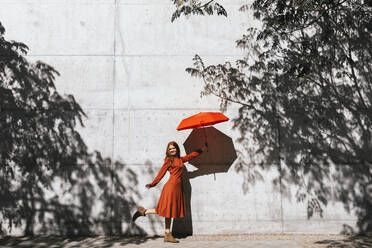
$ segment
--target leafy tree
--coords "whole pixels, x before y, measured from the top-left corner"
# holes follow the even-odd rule
[[[35,232],[68,235],[95,234],[95,225],[99,225],[106,234],[124,234],[145,233],[142,229],[135,225],[122,231],[121,222],[130,222],[130,212],[136,205],[133,197],[140,197],[135,187],[138,183],[136,174],[119,161],[112,162],[110,158],[103,158],[98,151],[90,152],[76,128],[78,124],[83,125],[82,118],[86,115],[72,95],[63,96],[59,94],[54,84],[55,77],[60,74],[52,67],[40,61],[31,64],[26,58],[28,47],[23,43],[6,40],[4,36],[5,30],[0,22],[0,190],[0,232],[5,233],[15,227],[24,227],[24,234],[31,235]],[[99,201],[102,207],[97,216],[93,215],[93,208]],[[124,177],[119,178],[118,171],[123,172]],[[64,200],[67,195],[71,201]]]
[[[222,111],[231,103],[239,104],[239,115],[234,121],[235,127],[241,131],[241,142],[251,149],[248,145],[248,139],[253,138],[258,145],[258,149],[254,151],[254,155],[262,155],[264,159],[259,166],[263,169],[270,169],[272,164],[276,164],[281,176],[273,181],[280,185],[283,194],[291,183],[300,186],[296,196],[299,201],[308,200],[308,218],[316,212],[322,215],[323,207],[327,205],[330,199],[343,202],[346,210],[355,211],[358,217],[358,231],[367,232],[372,230],[372,152],[371,124],[372,120],[372,0],[321,0],[317,1],[303,0],[254,0],[251,5],[241,6],[240,11],[250,11],[263,25],[259,28],[249,28],[242,38],[236,41],[236,46],[246,51],[246,56],[232,63],[228,62],[215,65],[206,65],[200,56],[196,55],[194,59],[194,66],[185,70],[192,75],[203,79],[204,87],[201,95],[214,95],[220,98]],[[242,159],[236,168],[245,173],[247,183],[254,181],[257,176],[251,173],[256,166]]]
[[[227,13],[223,6],[213,0],[209,0],[204,2],[195,0],[172,0],[172,1],[175,5],[177,8],[175,12],[173,14],[171,20],[172,22],[176,19],[183,15],[187,17],[191,15],[212,15],[214,14],[227,16]]]

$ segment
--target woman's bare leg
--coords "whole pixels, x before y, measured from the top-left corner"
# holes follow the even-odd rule
[[[166,233],[170,233],[171,219],[172,218],[165,218],[165,231]]]
[[[157,214],[156,209],[147,209],[145,212],[146,216],[148,214]]]

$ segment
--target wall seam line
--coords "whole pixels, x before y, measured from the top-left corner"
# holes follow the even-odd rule
[[[112,84],[113,82],[112,89],[112,115],[113,113],[112,120],[112,142],[111,161],[112,161],[110,165],[111,169],[111,194],[114,194],[114,178],[113,171],[115,170],[114,166],[115,166],[114,160],[115,150],[115,99],[116,77],[116,41],[117,19],[117,10],[117,0],[114,0],[114,18],[113,51],[113,57]],[[113,221],[115,217],[115,213],[114,208],[115,203],[114,203],[111,198],[111,219],[110,224],[111,228],[111,234],[114,234]]]

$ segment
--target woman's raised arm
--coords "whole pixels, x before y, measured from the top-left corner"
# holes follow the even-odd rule
[[[181,157],[182,162],[186,162],[196,157],[206,150],[208,146],[207,143],[206,143],[204,147],[201,148],[194,152],[190,153],[185,156]]]

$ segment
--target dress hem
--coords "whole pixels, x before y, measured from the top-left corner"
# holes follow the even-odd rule
[[[157,215],[165,218],[184,218],[185,216],[186,215],[180,216],[176,216],[178,217],[169,216],[171,217],[162,214],[158,212],[157,208],[155,208]]]
[[[183,218],[186,216],[178,217],[170,217],[162,215],[157,213],[157,215],[165,218]]]

